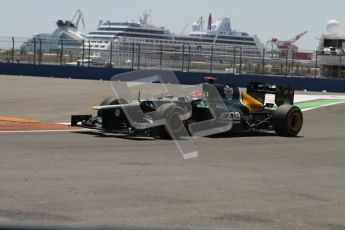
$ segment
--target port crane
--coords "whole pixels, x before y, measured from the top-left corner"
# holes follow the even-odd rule
[[[204,21],[203,17],[200,17],[196,23],[195,26],[197,27],[195,29],[198,31],[200,31],[204,29]]]
[[[267,46],[268,49],[270,47],[272,49],[273,49],[275,45],[279,50],[287,50],[293,48],[293,49],[297,49],[297,47],[293,44],[296,42],[302,37],[306,34],[308,33],[308,31],[304,31],[304,32],[298,34],[294,37],[289,40],[285,41],[280,41],[276,38],[272,38],[271,41],[268,41]]]
[[[181,32],[180,35],[183,35],[187,29],[190,25],[190,23],[186,24],[186,25]]]
[[[292,55],[290,51],[294,51],[294,52],[299,49],[298,48],[296,45],[293,44],[295,43],[302,37],[306,34],[308,33],[308,31],[304,31],[304,32],[298,34],[294,37],[289,40],[284,41],[280,41],[276,38],[272,38],[269,42],[268,40],[266,47],[267,51],[271,58],[276,57],[286,57],[290,55]]]
[[[82,11],[78,9],[74,15],[71,21],[65,20],[67,21],[62,20],[58,20],[56,24],[57,24],[58,27],[64,30],[68,29],[72,29],[77,30],[79,26],[79,23],[82,22],[84,31],[85,29],[85,24],[84,15]]]
[[[74,15],[71,21],[75,24],[76,28],[80,27],[79,26],[80,20],[82,23],[84,31],[85,29],[85,24],[84,15],[83,13],[79,8]]]

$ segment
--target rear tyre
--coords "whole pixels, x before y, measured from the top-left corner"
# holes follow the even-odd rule
[[[273,124],[275,132],[280,136],[293,137],[297,136],[300,131],[301,131],[303,124],[303,116],[302,111],[297,107],[289,104],[286,104],[279,106],[277,110],[273,113]]]

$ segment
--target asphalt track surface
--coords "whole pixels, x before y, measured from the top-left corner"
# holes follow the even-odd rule
[[[191,227],[239,229],[345,229],[345,105],[341,104],[304,112],[305,124],[300,136],[296,138],[282,138],[270,133],[240,134],[196,139],[195,143],[200,157],[184,161],[173,141],[129,138],[89,131],[18,133],[0,133],[0,222],[17,221],[52,222],[72,222],[122,224],[143,226]],[[0,76],[0,116],[21,117],[48,122],[63,122],[69,119],[70,114],[90,113],[89,107],[97,104],[112,93],[109,82]]]

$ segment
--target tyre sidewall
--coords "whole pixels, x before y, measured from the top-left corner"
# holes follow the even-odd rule
[[[281,106],[274,112],[273,117],[273,122],[274,129],[278,135],[284,136],[293,137],[297,136],[301,129],[303,125],[303,115],[301,111],[298,107],[292,105],[286,104],[285,104]]]

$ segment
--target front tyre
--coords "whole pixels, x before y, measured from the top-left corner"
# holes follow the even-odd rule
[[[125,100],[121,98],[114,97],[110,97],[105,99],[101,102],[100,106],[101,104],[101,106],[116,105],[127,104],[129,103]]]
[[[279,106],[277,110],[273,113],[273,117],[272,119],[275,132],[280,136],[293,137],[297,136],[300,131],[301,131],[303,124],[303,116],[302,111],[297,107],[289,104],[285,104],[280,106]]]
[[[121,98],[114,97],[110,97],[105,99],[100,103],[100,106],[104,106],[117,105],[122,105],[127,104],[129,103],[125,100]],[[102,117],[102,110],[98,110],[97,116],[100,117]]]
[[[179,139],[183,136],[189,135],[187,130],[186,129],[186,120],[182,119],[185,113],[183,109],[178,106],[165,104],[161,108],[161,113],[164,115],[160,117],[164,119],[165,119],[165,125],[161,127],[161,131],[160,134],[161,138],[166,139]]]

